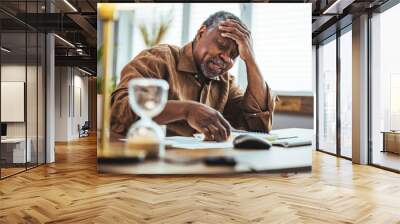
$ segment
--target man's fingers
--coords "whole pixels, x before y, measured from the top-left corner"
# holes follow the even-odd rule
[[[210,131],[207,127],[204,127],[201,131],[205,136],[205,140],[212,140],[212,138],[213,140],[212,135]]]
[[[229,137],[231,133],[231,126],[227,120],[219,113],[218,112],[221,124],[225,127],[227,135],[227,137]]]
[[[227,37],[233,40],[238,44],[241,40],[241,38],[240,38],[235,34],[227,32],[225,32],[221,33],[221,36],[226,37]]]
[[[237,31],[240,33],[243,33],[245,36],[250,37],[251,33],[250,31],[241,24],[238,22],[234,20],[228,20],[220,23],[220,27],[224,26],[225,27],[232,27]]]
[[[209,125],[208,128],[211,132],[211,135],[213,135],[215,141],[223,141],[227,140],[228,137],[226,128],[223,126],[219,120],[216,120],[214,123]]]
[[[217,121],[215,125],[217,126],[220,138],[215,140],[219,141],[223,141],[227,140],[228,137],[226,129],[221,123],[220,121]]]
[[[231,26],[220,25],[219,28],[220,30],[225,32],[232,33],[244,39],[245,38],[247,38],[247,34],[243,32],[242,32],[235,27]]]
[[[244,25],[235,20],[229,19],[227,21],[232,23],[236,25],[237,28],[241,30],[241,31],[245,33],[249,36],[251,35],[251,31]]]
[[[222,137],[218,127],[217,124],[209,124],[208,127],[209,131],[210,130],[212,137],[213,135],[213,140],[217,141],[221,141],[220,140]]]
[[[218,28],[223,31],[232,32],[236,32],[237,30],[236,28],[232,26],[224,25],[220,24]]]

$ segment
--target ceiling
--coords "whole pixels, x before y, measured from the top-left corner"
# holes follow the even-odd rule
[[[218,0],[218,2],[236,2],[240,3],[244,2],[261,3],[312,3],[312,31],[313,43],[315,44],[336,32],[336,28],[340,29],[350,24],[352,20],[352,17],[357,16],[369,10],[373,10],[376,8],[389,1],[390,0],[252,0],[248,1],[234,0]],[[134,2],[183,2],[183,0],[156,0],[152,1],[146,0],[137,0]],[[132,2],[132,0],[103,0],[100,2]],[[200,3],[205,1],[203,0],[192,0],[190,2],[198,2]]]
[[[389,0],[309,0],[312,4],[312,30],[313,44],[316,44],[327,38],[335,33],[339,30],[351,24],[353,17],[358,17],[361,13],[371,12],[388,1]]]
[[[38,33],[49,32],[53,32],[59,36],[55,38],[55,43],[56,65],[69,65],[78,66],[88,71],[93,74],[96,74],[96,37],[97,15],[96,9],[97,5],[97,1],[93,0],[47,0],[47,5],[45,0],[0,0],[0,24],[2,32],[2,45],[13,50],[6,55],[9,60],[15,61],[24,59],[26,54],[30,58],[36,55],[36,51],[40,50],[43,45],[41,45],[37,48],[36,39],[32,40]],[[27,32],[26,39],[24,33]]]
[[[56,65],[72,65],[79,66],[88,70],[95,74],[96,72],[96,57],[97,1],[95,0],[47,0],[47,6],[45,0],[0,0],[0,25],[3,33],[2,38],[3,47],[8,42],[8,48],[13,48],[15,55],[25,55],[25,38],[21,38],[21,32],[29,31],[27,32],[55,32],[61,38],[55,38]],[[312,36],[314,44],[318,43],[335,33],[339,29],[351,24],[352,17],[357,16],[361,13],[378,7],[389,0],[261,0],[255,0],[251,2],[284,3],[312,3]],[[36,47],[35,43],[30,43],[31,38],[28,34],[28,55],[35,52]],[[103,2],[133,2],[128,0],[104,0]],[[151,2],[147,0],[135,2]],[[61,39],[67,40],[70,44],[67,43]],[[160,0],[154,2],[167,2]]]

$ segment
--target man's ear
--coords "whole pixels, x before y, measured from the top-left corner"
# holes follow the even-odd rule
[[[207,30],[206,26],[204,25],[202,25],[197,32],[195,39],[198,40],[202,37],[202,36]]]

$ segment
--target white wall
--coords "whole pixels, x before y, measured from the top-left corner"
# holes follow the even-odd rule
[[[316,56],[317,50],[315,45],[313,45],[312,48],[312,81],[313,79],[312,83],[313,101],[313,109],[314,113],[312,114],[316,114],[316,106],[317,108],[316,99],[317,88],[316,83],[317,76],[316,65]],[[313,126],[315,137],[316,135],[316,116],[313,116]]]
[[[74,138],[75,138],[79,137],[78,128],[77,129],[78,124],[83,125],[85,121],[88,121],[88,81],[87,77],[83,77],[79,75],[81,74],[80,72],[77,76],[75,69],[74,81],[73,86],[74,84],[73,100],[74,98],[74,108],[72,109],[73,113],[72,112],[73,117],[71,125],[72,128],[71,133],[73,137]]]
[[[68,126],[69,108],[69,104],[68,100],[70,100],[68,95],[69,91],[70,78],[68,74],[69,74],[69,69],[66,67],[56,67],[55,70],[55,141],[68,141],[68,135],[69,129],[68,131],[69,124]]]
[[[55,141],[67,141],[79,138],[78,128],[78,124],[83,125],[88,119],[88,81],[87,77],[83,76],[84,74],[75,68],[69,67],[56,67],[55,100],[55,124],[56,128],[55,137]]]

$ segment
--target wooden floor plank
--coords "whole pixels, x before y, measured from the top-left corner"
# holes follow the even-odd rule
[[[208,177],[204,176],[156,176],[158,177],[103,174],[97,173],[96,162],[96,137],[92,136],[77,141],[56,145],[56,163],[42,166],[0,181],[0,223],[181,223],[400,223],[400,175],[369,166],[356,165],[347,160],[341,159],[319,152],[313,154],[313,169],[311,173],[291,175],[252,174]]]

